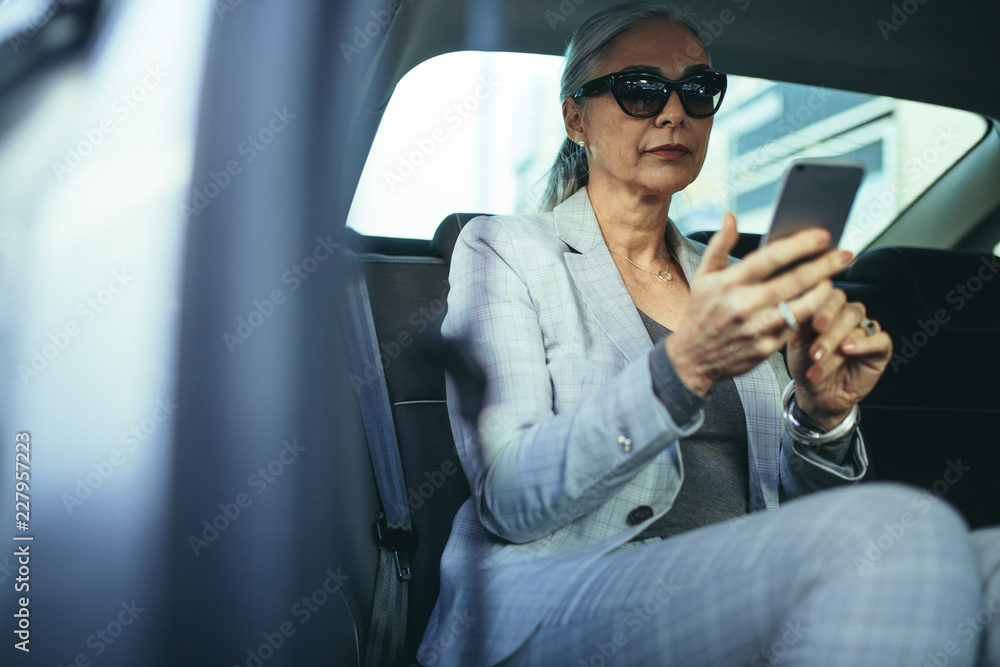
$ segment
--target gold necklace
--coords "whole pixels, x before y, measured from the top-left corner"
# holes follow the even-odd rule
[[[655,276],[662,282],[672,281],[673,277],[669,270],[662,270],[658,272],[654,272],[644,269],[636,264],[626,256],[613,250],[609,247],[608,249],[615,254],[623,258],[635,267],[640,270]]]

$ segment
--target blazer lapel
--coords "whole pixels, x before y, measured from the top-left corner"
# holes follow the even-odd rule
[[[554,209],[556,234],[572,249],[564,253],[566,264],[579,294],[604,333],[629,362],[648,351],[651,346],[649,335],[604,241],[585,187]]]

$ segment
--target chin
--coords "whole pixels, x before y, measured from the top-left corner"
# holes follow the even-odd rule
[[[681,179],[675,178],[664,179],[653,182],[648,182],[643,186],[652,194],[656,194],[665,198],[673,195],[685,189],[693,182],[694,178],[685,178]]]
[[[693,165],[679,165],[669,163],[659,166],[655,169],[647,171],[643,180],[647,184],[653,189],[659,191],[668,191],[676,192],[684,189],[696,179],[700,172],[700,167],[695,169]]]

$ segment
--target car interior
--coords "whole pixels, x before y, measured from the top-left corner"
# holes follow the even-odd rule
[[[462,387],[462,411],[475,415],[484,380],[460,342],[441,340],[451,254],[463,226],[476,216],[513,213],[447,203],[432,235],[412,238],[414,206],[403,197],[384,200],[398,235],[370,235],[345,224],[390,99],[403,77],[428,59],[455,52],[505,52],[561,56],[571,31],[612,0],[341,0],[335,3],[219,0],[157,8],[137,0],[39,2],[0,7],[6,30],[0,60],[0,299],[5,380],[0,421],[6,441],[28,430],[35,445],[31,654],[6,645],[3,665],[411,665],[437,596],[440,560],[455,512],[470,495],[448,424],[445,373]],[[985,132],[862,247],[854,264],[834,281],[893,337],[894,362],[862,406],[861,427],[872,463],[867,480],[903,481],[946,499],[975,527],[1000,524],[998,421],[1000,417],[1000,279],[1000,71],[995,31],[1000,5],[972,0],[832,3],[783,0],[689,0],[718,72],[904,100],[970,112],[985,122]],[[758,246],[760,234],[744,233],[735,253],[742,257]],[[912,131],[934,135],[942,128],[916,113]],[[15,468],[12,453],[0,467],[10,494]],[[706,244],[715,229],[687,230],[689,237]],[[127,626],[121,608],[143,609]],[[5,583],[5,611],[17,597]],[[15,577],[0,556],[0,576]]]

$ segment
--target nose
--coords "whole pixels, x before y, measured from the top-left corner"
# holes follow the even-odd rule
[[[656,117],[656,125],[661,127],[671,124],[677,126],[682,126],[686,123],[688,116],[681,102],[679,93],[676,90],[671,92],[665,106]]]

